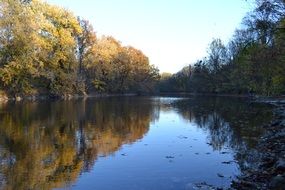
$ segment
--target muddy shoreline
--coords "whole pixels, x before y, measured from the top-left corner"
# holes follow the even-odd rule
[[[260,138],[257,146],[258,154],[249,152],[248,154],[254,154],[256,155],[249,155],[256,160],[256,166],[250,167],[242,171],[242,175],[237,178],[237,180],[233,181],[231,187],[234,189],[259,189],[263,190],[268,189],[285,190],[285,98],[277,98],[270,99],[266,98],[264,99],[258,99],[254,101],[270,104],[274,106],[273,112],[274,116],[273,120],[270,123],[263,126],[266,131],[264,135]]]

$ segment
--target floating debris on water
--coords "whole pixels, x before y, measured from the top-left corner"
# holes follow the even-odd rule
[[[225,176],[219,173],[217,173],[217,176],[221,178],[225,178],[223,177]]]
[[[226,161],[222,162],[222,164],[229,164],[237,162],[235,161]]]

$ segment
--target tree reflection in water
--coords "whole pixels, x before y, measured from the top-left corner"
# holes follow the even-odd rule
[[[262,135],[263,131],[260,126],[271,119],[271,110],[263,104],[255,104],[236,98],[220,98],[200,97],[183,99],[137,98],[139,97],[114,98],[97,98],[84,100],[43,102],[10,103],[1,105],[0,112],[0,189],[49,189],[63,187],[76,181],[82,172],[91,170],[98,157],[111,155],[123,145],[132,143],[142,138],[148,131],[151,122],[158,119],[160,110],[176,110],[181,117],[195,124],[209,134],[208,140],[215,151],[227,147],[235,152],[235,158],[242,170],[255,162],[253,156],[248,156],[247,151],[253,152],[258,138]]]
[[[110,154],[117,150],[125,143],[131,143],[141,138],[149,129],[149,125],[151,121],[158,117],[150,101],[138,100],[131,98],[118,99],[116,98],[100,99],[96,99],[72,101],[43,102],[39,103],[34,102],[20,103],[14,103],[2,105],[0,115],[0,162],[1,166],[0,173],[1,189],[48,189],[65,186],[66,184],[74,182],[78,177],[80,173],[90,170],[98,156],[105,156]]]
[[[257,165],[257,158],[259,158],[259,154],[255,149],[256,146],[259,139],[265,131],[262,126],[267,123],[272,119],[272,108],[268,105],[260,103],[254,103],[245,98],[215,97],[196,97],[194,98],[175,102],[172,106],[176,107],[180,115],[185,119],[196,123],[198,127],[208,131],[209,135],[208,137],[209,143],[213,148],[215,150],[220,150],[225,147],[231,149],[235,154],[234,156],[242,172],[250,167],[253,168]],[[247,153],[251,152],[251,154]]]

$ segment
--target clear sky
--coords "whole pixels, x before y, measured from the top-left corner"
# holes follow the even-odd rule
[[[252,9],[252,4],[245,0],[46,0],[47,2],[64,7],[75,13],[75,15],[80,16],[90,21],[98,35],[110,35],[121,41],[123,45],[131,45],[138,49],[142,50],[150,59],[150,63],[156,65],[160,70],[160,72],[168,72],[172,73],[176,72],[185,66],[196,61],[196,60],[205,56],[208,45],[213,38],[220,38],[226,42],[232,35],[234,31],[240,24],[247,12]]]

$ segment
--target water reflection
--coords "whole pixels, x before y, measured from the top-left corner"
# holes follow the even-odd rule
[[[246,151],[254,151],[256,140],[263,132],[259,126],[271,118],[270,110],[262,105],[249,103],[245,101],[233,98],[189,98],[183,99],[171,98],[138,98],[134,97],[118,98],[112,98],[105,98],[70,101],[13,103],[1,105],[0,112],[0,189],[49,189],[65,187],[76,182],[81,174],[91,171],[99,158],[106,157],[115,153],[125,144],[131,144],[141,139],[147,134],[155,136],[153,141],[165,139],[160,146],[152,151],[150,157],[156,155],[157,150],[163,150],[166,146],[167,136],[159,137],[158,133],[163,133],[165,123],[159,122],[165,119],[163,113],[173,113],[181,117],[202,130],[207,137],[207,143],[215,151],[220,151],[226,147],[234,152],[234,156],[242,169],[252,162],[246,156]],[[157,133],[150,131],[150,126],[155,124],[160,126]],[[185,134],[187,132],[175,127],[177,133]],[[162,162],[153,158],[143,158],[157,162]],[[198,159],[185,156],[185,161],[191,159]],[[178,147],[190,142],[184,142],[180,145],[175,145]],[[185,188],[188,184],[182,184],[181,188]],[[168,124],[175,125],[169,119]],[[144,184],[149,190],[150,184]],[[174,189],[180,187],[176,184],[173,188]],[[142,179],[147,176],[140,174]],[[143,183],[140,188],[145,189]],[[158,156],[165,157],[164,153]],[[176,125],[185,124],[177,122]],[[199,178],[204,179],[202,174]],[[139,162],[134,164],[144,164]]]
[[[264,132],[264,128],[261,127],[272,119],[272,108],[268,105],[252,102],[246,98],[216,97],[196,97],[191,100],[185,100],[174,103],[174,106],[178,109],[180,114],[185,119],[196,123],[198,127],[208,131],[209,135],[208,134],[209,143],[213,148],[215,150],[220,150],[225,147],[231,149],[234,153],[235,160],[238,162],[239,166],[242,171],[249,167],[251,167],[256,164],[256,158],[251,157],[254,155],[259,156],[255,149],[257,142]],[[249,156],[248,152],[254,153]]]
[[[130,99],[117,100],[115,97],[110,99],[105,99],[70,101],[47,103],[21,103],[2,105],[0,116],[0,158],[1,168],[0,173],[1,189],[49,189],[63,186],[67,183],[71,183],[75,181],[81,172],[88,171],[92,167],[98,156],[105,156],[112,153],[120,148],[122,144],[131,143],[141,138],[149,129],[149,123],[157,117],[153,108],[151,102],[141,101]]]
[[[197,97],[190,99],[186,99],[172,103],[178,110],[179,114],[183,116],[186,119],[196,123],[200,127],[210,131],[210,136],[214,149],[220,149],[225,145],[233,147],[233,148],[245,141],[248,147],[253,147],[256,145],[258,138],[263,134],[264,130],[261,126],[272,118],[272,112],[268,104],[254,103],[244,98],[232,98],[228,97],[224,98],[218,97]]]

